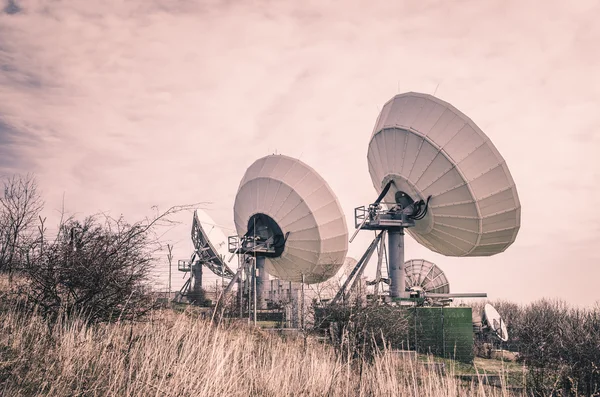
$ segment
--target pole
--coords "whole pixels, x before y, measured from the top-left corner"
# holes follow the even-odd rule
[[[240,319],[243,318],[243,312],[244,308],[243,301],[245,285],[244,275],[247,281],[247,268],[245,258],[242,262],[242,258],[238,253],[238,268],[240,271],[240,277],[238,280],[238,288],[239,308],[240,312],[239,315]]]
[[[224,282],[224,263],[225,257],[223,256],[221,256],[222,260],[221,267],[221,288],[223,288]]]
[[[253,259],[252,262],[248,267],[246,282],[244,288],[244,292],[248,293],[247,294],[247,299],[246,303],[248,314],[248,321],[250,322],[252,319],[252,297],[253,291],[252,293],[253,275]]]
[[[252,279],[253,281],[253,318],[254,326],[256,326],[257,320],[257,279],[256,275],[257,271],[257,265],[256,256],[253,261],[253,275]]]
[[[287,291],[288,291],[286,300],[288,304],[290,314],[288,320],[288,327],[293,327],[291,326],[297,327],[297,323],[291,323],[294,319],[294,313],[298,313],[297,312],[294,308],[294,304],[292,300],[292,284],[290,280],[288,283],[288,287]]]
[[[301,326],[303,333],[305,329],[305,302],[304,287],[305,277],[304,279],[304,274],[302,274],[301,297]]]
[[[168,289],[168,301],[170,300],[171,296],[171,292],[172,284],[171,286],[172,274],[172,248],[174,247],[168,244],[167,245],[168,252],[169,270]]]
[[[243,289],[242,291],[243,285],[243,271],[242,269],[240,276],[237,281],[238,294],[239,306],[239,317],[242,318],[243,316]]]
[[[394,228],[388,230],[389,258],[389,275],[391,283],[390,284],[390,296],[393,298],[406,297],[405,286],[404,261],[404,232],[403,228]]]

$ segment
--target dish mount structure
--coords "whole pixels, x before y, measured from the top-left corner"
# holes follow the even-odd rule
[[[236,274],[228,265],[230,261],[225,258],[228,254],[227,247],[227,241],[224,234],[211,217],[204,210],[198,209],[194,211],[191,232],[191,238],[194,246],[194,250],[189,261],[178,260],[178,270],[184,272],[190,272],[190,276],[186,281],[180,290],[179,296],[188,296],[192,293],[198,294],[202,290],[203,282],[203,267],[207,268],[213,273],[221,278],[230,280],[235,278]]]
[[[387,234],[389,289],[391,299],[410,299],[411,293],[406,281],[404,242],[405,232],[411,235],[417,242],[433,251],[446,256],[490,256],[503,252],[515,241],[520,225],[521,209],[516,187],[505,161],[487,136],[464,114],[448,103],[427,94],[410,92],[395,96],[385,104],[376,122],[367,151],[369,172],[378,197],[369,205],[355,208],[355,232],[350,243],[360,230],[375,230],[377,235],[357,265],[353,275],[361,273],[379,244],[384,248],[384,239]],[[344,290],[352,281],[348,280],[332,302],[338,302],[345,294]],[[380,282],[381,259],[379,258],[376,283]],[[486,294],[453,294],[464,297],[486,296]]]

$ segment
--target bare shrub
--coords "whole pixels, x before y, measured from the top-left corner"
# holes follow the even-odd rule
[[[385,305],[363,305],[360,299],[352,303],[315,307],[315,319],[317,327],[328,335],[334,347],[344,355],[349,355],[353,358],[371,359],[380,351],[388,347],[399,348],[406,345],[408,337],[408,319],[404,310],[400,310],[396,307]]]
[[[26,282],[22,287],[22,291],[41,315],[53,322],[62,314],[69,317],[75,314],[80,314],[91,322],[114,321],[118,319],[137,319],[154,307],[154,301],[150,293],[150,273],[155,261],[154,253],[161,247],[155,230],[157,226],[171,223],[167,216],[185,207],[173,207],[168,211],[153,218],[131,224],[122,217],[115,219],[108,216],[90,216],[81,221],[70,219],[61,222],[58,235],[53,241],[39,237],[43,242],[32,252],[27,255],[24,271]]]
[[[534,395],[545,395],[559,391],[590,396],[600,392],[600,331],[600,309],[598,305],[590,309],[570,308],[564,301],[552,300],[540,300],[524,307],[521,320],[513,332],[518,342],[520,360],[528,366],[528,389]]]
[[[556,347],[559,365],[563,369],[561,381],[564,387],[587,396],[600,392],[600,309],[598,305],[591,309],[583,309],[575,308],[570,310],[568,314],[568,320],[561,324],[559,339],[559,343]]]
[[[23,256],[35,242],[35,235],[38,217],[44,205],[35,177],[30,173],[24,176],[18,175],[7,177],[2,180],[2,192],[0,192],[0,271],[11,273],[17,267]]]

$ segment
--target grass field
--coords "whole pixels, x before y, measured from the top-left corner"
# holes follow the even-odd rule
[[[457,376],[466,371],[474,373],[479,369],[494,372],[502,371],[499,366],[477,361],[472,369],[448,361],[443,371],[419,363],[434,358],[422,356],[415,361],[384,351],[371,362],[359,360],[344,361],[327,344],[301,338],[285,340],[274,334],[242,325],[215,325],[186,311],[180,313],[170,310],[157,311],[144,323],[126,323],[88,327],[80,320],[56,324],[50,333],[45,323],[36,315],[22,315],[10,309],[0,312],[0,394],[8,396],[292,396],[512,396],[506,387],[489,387],[474,381],[466,381]]]

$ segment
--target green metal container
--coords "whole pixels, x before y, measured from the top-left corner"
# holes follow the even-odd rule
[[[413,349],[416,345],[416,350],[421,353],[427,353],[468,363],[473,362],[473,342],[472,309],[468,307],[419,307],[411,309],[411,328],[409,343],[411,342]]]

